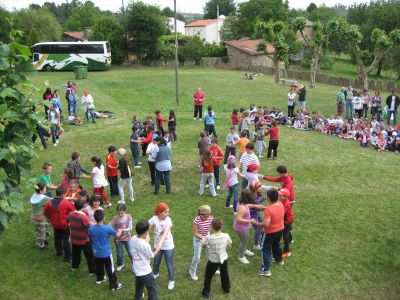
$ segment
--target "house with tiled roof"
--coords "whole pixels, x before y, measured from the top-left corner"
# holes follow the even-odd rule
[[[225,20],[225,16],[221,15],[218,19],[214,19],[198,20],[191,23],[185,25],[185,35],[190,36],[198,36],[206,42],[211,43],[220,43],[220,30]]]
[[[62,36],[62,40],[65,41],[77,42],[80,41],[88,41],[88,38],[91,30],[90,28],[86,28],[82,31],[79,31],[63,32]]]
[[[239,67],[243,69],[250,70],[273,69],[273,61],[262,51],[257,50],[259,44],[263,42],[262,38],[253,40],[248,38],[242,38],[242,39],[230,41],[225,41],[224,43],[227,49],[227,54],[229,59],[229,63],[234,66]],[[275,48],[273,46],[270,42],[264,42],[266,47],[267,53],[272,54],[275,52]]]

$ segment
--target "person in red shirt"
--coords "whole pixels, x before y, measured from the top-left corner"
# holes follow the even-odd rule
[[[215,191],[214,184],[214,160],[209,150],[206,150],[203,155],[201,162],[202,172],[201,176],[200,189],[199,187],[198,195],[202,196],[204,192],[205,185],[208,183],[212,197],[216,197],[217,195]]]
[[[211,144],[208,149],[210,152],[213,159],[214,164],[213,165],[214,171],[214,175],[216,182],[216,189],[219,190],[220,188],[220,164],[221,160],[224,156],[222,149],[218,146],[218,142],[217,138],[213,138]]]
[[[152,142],[153,139],[154,129],[153,125],[147,125],[146,128],[145,136],[142,140],[141,138],[142,148],[142,156],[146,156],[146,153],[148,145]]]
[[[277,159],[277,150],[279,143],[279,129],[275,120],[274,119],[271,123],[271,125],[272,127],[268,130],[264,132],[264,135],[267,136],[269,135],[270,137],[268,149],[267,156],[268,159],[272,160],[272,151],[273,153],[273,159]]]
[[[163,122],[168,121],[168,119],[166,119],[162,118],[160,110],[156,110],[158,111],[155,111],[156,119],[156,126],[157,130],[161,131],[162,135],[163,137],[164,135]]]
[[[95,273],[95,265],[94,256],[92,248],[91,242],[88,235],[88,231],[90,227],[90,223],[87,216],[82,210],[84,206],[84,200],[79,199],[74,203],[75,211],[69,213],[67,220],[70,225],[70,229],[72,249],[72,262],[71,271],[75,270],[79,268],[81,260],[81,251],[83,251],[86,258],[89,272],[89,274],[94,275]]]
[[[264,229],[264,235],[262,247],[262,268],[258,275],[263,276],[270,277],[271,273],[270,268],[272,259],[271,258],[271,249],[272,251],[272,255],[277,263],[280,265],[284,264],[282,257],[282,250],[280,246],[280,240],[281,240],[284,228],[284,208],[283,204],[279,200],[278,191],[274,189],[267,191],[267,197],[270,204],[265,208],[264,213],[264,219],[261,223],[253,219],[252,224],[263,227]]]
[[[205,99],[205,95],[201,88],[202,87],[199,87],[193,96],[194,104],[194,118],[192,119],[196,120],[198,114],[200,120],[202,120],[202,114],[203,102]]]
[[[284,226],[283,235],[284,247],[283,251],[282,258],[286,258],[291,256],[289,245],[292,241],[292,233],[291,235],[292,228],[292,224],[294,220],[294,215],[289,200],[290,192],[288,189],[284,188],[278,190],[279,199],[282,203],[283,204],[285,213],[284,214]]]
[[[71,202],[65,199],[66,190],[62,185],[56,189],[56,197],[52,200],[47,203],[44,209],[44,215],[49,219],[52,226],[54,230],[54,240],[56,251],[56,255],[60,256],[64,253],[64,261],[69,262],[71,258],[71,251],[69,241],[69,234],[70,236],[69,226],[67,222],[67,218],[70,212],[74,211],[75,209]]]
[[[239,120],[238,111],[237,109],[233,109],[231,117],[231,123],[233,127],[234,125],[237,131],[238,128]]]
[[[112,145],[108,147],[108,154],[106,157],[106,174],[109,182],[110,188],[110,193],[111,197],[119,197],[118,182],[118,164],[115,158],[115,152],[117,149],[116,147]]]
[[[286,167],[282,165],[279,165],[276,170],[279,175],[278,177],[273,177],[261,175],[259,175],[260,178],[273,182],[280,182],[281,184],[281,188],[285,188],[289,190],[290,192],[289,201],[292,206],[295,202],[295,194],[293,182],[293,175],[289,173],[288,172]]]

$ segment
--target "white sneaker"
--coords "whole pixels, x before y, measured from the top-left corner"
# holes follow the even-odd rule
[[[202,121],[202,118],[198,119],[201,121]]]
[[[284,260],[282,260],[277,263],[282,266],[284,265]]]
[[[108,276],[104,275],[103,280],[100,281],[96,281],[96,285],[97,283],[98,285],[102,283],[102,282],[106,282],[107,281],[107,277]]]
[[[174,288],[174,281],[169,281],[168,286],[168,290],[173,290]]]
[[[133,167],[136,169],[138,169],[142,167],[138,165]]]
[[[254,245],[253,248],[254,250],[258,250],[258,251],[262,250],[262,247],[259,245]]]
[[[196,120],[196,117],[194,117],[193,120]]]
[[[134,198],[133,198],[129,200],[132,202],[134,202]]]
[[[59,140],[56,140],[56,144],[59,144]]]
[[[198,279],[197,275],[193,272],[190,270],[189,269],[189,273],[192,280],[197,281]]]
[[[250,263],[244,255],[242,258],[238,257],[238,260],[244,264],[249,264]]]
[[[125,204],[125,201],[120,200],[116,203],[121,204]]]
[[[142,163],[140,162],[138,162],[138,165],[142,165]]]
[[[52,145],[56,147],[57,145],[57,143],[55,143]]]
[[[159,277],[159,273],[155,274],[153,274],[154,279],[157,279]]]
[[[220,185],[217,185],[217,190],[220,190]]]
[[[116,271],[121,271],[124,266],[125,265],[120,265],[122,266],[117,266],[116,269]]]
[[[271,271],[269,270],[267,271],[261,271],[257,274],[260,276],[270,277],[271,275]]]
[[[218,270],[220,269],[216,270],[215,275],[220,275],[220,270]]]
[[[209,184],[207,184],[206,183],[205,188],[208,188],[209,186]]]
[[[249,250],[246,250],[244,253],[244,255],[249,256],[254,256],[254,253]]]

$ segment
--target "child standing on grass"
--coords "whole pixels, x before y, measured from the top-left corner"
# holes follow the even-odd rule
[[[65,199],[65,195],[66,191],[64,187],[61,186],[56,189],[56,197],[50,201],[47,202],[44,211],[44,215],[49,219],[52,226],[54,230],[54,240],[56,252],[56,256],[61,256],[64,254],[63,262],[69,262],[71,258],[71,250],[69,242],[70,231],[69,230],[69,226],[67,222],[67,218],[70,212],[74,211],[74,207],[71,202]]]
[[[295,194],[293,181],[294,179],[293,175],[289,173],[288,172],[286,167],[282,165],[279,165],[276,170],[279,175],[278,177],[274,177],[259,175],[260,178],[273,182],[280,182],[281,184],[281,188],[285,188],[289,190],[290,194],[289,199],[289,201],[292,207],[295,202]]]
[[[83,212],[87,215],[90,225],[92,225],[96,224],[96,222],[94,218],[94,212],[99,209],[102,210],[104,209],[101,206],[102,202],[102,198],[100,195],[96,194],[95,194],[91,197],[89,198],[88,205],[84,208]],[[87,194],[86,197],[88,197]]]
[[[256,142],[256,147],[258,152],[258,156],[260,159],[263,158],[262,154],[265,149],[266,149],[266,145],[264,139],[264,137],[263,124],[259,123],[256,126],[255,134]]]
[[[213,138],[212,141],[211,145],[208,149],[210,152],[213,159],[214,176],[216,181],[216,189],[219,190],[220,188],[220,162],[224,155],[221,148],[218,146],[218,142],[217,138]]]
[[[244,131],[243,130],[240,134],[240,137],[238,141],[234,142],[235,145],[239,145],[240,158],[246,151],[246,145],[251,142],[250,141],[247,137],[247,133]]]
[[[55,109],[54,104],[51,104],[49,109],[48,116],[48,120],[50,124],[50,126],[52,137],[53,144],[54,146],[58,146],[59,142],[59,133],[61,124],[60,119],[60,115]]]
[[[271,128],[265,132],[264,133],[265,136],[270,136],[269,145],[268,147],[267,158],[271,160],[272,159],[277,159],[277,151],[279,144],[279,129],[275,120],[274,119],[271,123]]]
[[[169,114],[168,127],[169,134],[170,140],[171,142],[176,141],[177,141],[176,126],[176,115],[174,110],[170,110]]]
[[[243,189],[247,188],[248,184],[248,182],[246,178],[247,174],[247,169],[250,164],[254,163],[258,165],[259,166],[260,165],[259,161],[257,157],[254,153],[254,146],[251,142],[245,145],[246,151],[240,158],[240,163],[242,167],[242,176],[243,174],[242,181],[242,189]]]
[[[232,125],[230,128],[230,132],[227,134],[226,139],[226,145],[224,157],[224,164],[227,164],[227,160],[229,155],[231,155],[235,156],[236,154],[236,144],[239,140],[239,137],[236,132],[236,127]]]
[[[163,123],[164,122],[169,120],[167,119],[162,118],[160,110],[156,110],[158,111],[155,111],[156,119],[156,127],[158,131],[161,131],[162,136],[164,136],[164,132]]]
[[[44,209],[48,201],[53,199],[45,195],[46,191],[46,185],[42,183],[38,183],[35,187],[35,193],[31,196],[30,200],[31,206],[32,204],[31,221],[35,228],[36,236],[36,243],[37,247],[41,250],[48,250],[48,242],[46,237],[49,233],[49,224],[44,214]]]
[[[294,220],[294,216],[291,205],[290,206],[289,200],[290,192],[288,189],[284,188],[285,189],[279,189],[278,191],[279,199],[282,203],[284,207],[284,226],[283,235],[284,247],[282,255],[282,258],[286,258],[291,256],[291,254],[289,246],[292,240],[292,233],[291,235],[292,228],[292,224]]]
[[[124,188],[125,184],[128,184],[128,188],[130,195],[130,201],[133,202],[134,200],[134,192],[132,184],[132,175],[130,167],[130,162],[125,149],[121,148],[117,151],[120,157],[118,164],[118,168],[120,172],[120,177],[118,185],[120,199],[119,203],[125,203],[124,196]]]
[[[223,290],[226,295],[230,292],[230,282],[228,270],[228,255],[226,250],[231,248],[232,244],[232,240],[228,234],[222,232],[223,226],[223,222],[222,218],[217,217],[212,222],[212,226],[214,233],[204,239],[203,246],[208,247],[210,253],[207,264],[205,273],[204,286],[202,292],[204,298],[210,298],[210,289],[213,276],[218,269],[220,270],[221,284]]]
[[[211,155],[210,151],[206,150],[201,160],[202,171],[201,178],[200,187],[198,193],[198,195],[202,196],[204,192],[205,185],[208,183],[212,197],[216,197],[217,195],[215,191],[214,184],[214,160]]]
[[[104,192],[104,188],[109,184],[105,178],[104,171],[104,166],[102,165],[101,158],[97,156],[92,156],[91,160],[94,166],[92,170],[91,176],[93,183],[93,194],[97,194],[101,195],[101,196],[106,203],[106,208],[112,207],[111,206],[111,202],[110,204],[107,196]]]
[[[133,126],[132,129],[132,134],[130,138],[130,147],[134,161],[134,168],[141,168],[139,160],[139,127],[135,126]]]
[[[203,130],[201,133],[200,131],[200,136],[198,141],[199,155],[199,167],[201,167],[201,162],[204,154],[208,149],[209,145],[207,137],[205,132]]]
[[[228,164],[224,166],[224,170],[226,175],[226,179],[224,184],[224,188],[229,190],[225,205],[225,208],[228,208],[233,207],[235,215],[238,201],[238,177],[237,177],[240,172],[238,168],[236,167],[235,162],[235,156],[231,155],[228,158]],[[232,197],[233,194],[234,199],[233,206],[229,203]]]
[[[171,231],[172,225],[172,221],[169,215],[169,208],[167,204],[163,202],[159,202],[156,206],[154,210],[154,215],[149,221],[150,226],[150,230],[154,231],[154,249],[158,248],[160,247],[160,251],[155,255],[154,260],[153,274],[155,279],[159,277],[159,269],[163,256],[164,256],[166,264],[168,271],[168,290],[174,289],[174,265],[173,261],[174,251],[174,244],[173,237]],[[161,239],[163,241],[160,246],[160,244]]]
[[[253,194],[249,189],[242,190],[241,196],[239,200],[239,204],[237,208],[237,214],[233,225],[233,229],[235,230],[238,235],[240,242],[238,253],[238,259],[241,263],[246,264],[250,263],[245,256],[254,256],[254,253],[247,249],[247,243],[249,235],[249,230],[251,223],[255,220],[250,218],[250,207],[255,207],[254,202],[255,204],[255,198]]]
[[[130,244],[132,225],[132,216],[126,213],[126,208],[125,204],[118,204],[117,209],[117,215],[111,220],[110,224],[113,229],[117,230],[121,229],[122,231],[121,236],[115,238],[115,243],[117,251],[117,266],[116,270],[119,271],[123,268],[124,264],[124,253],[123,248],[124,246],[132,263]]]
[[[112,145],[108,147],[108,154],[106,157],[106,172],[108,179],[110,187],[110,193],[111,197],[115,197],[119,196],[118,185],[118,164],[115,158],[115,150],[116,152],[117,148]]]
[[[233,109],[231,117],[231,125],[236,128],[235,129],[237,132],[238,128],[239,120],[238,111],[237,109]]]
[[[83,212],[84,202],[79,199],[74,203],[75,211],[71,212],[68,217],[68,221],[70,226],[71,239],[72,249],[72,260],[71,271],[77,270],[79,268],[81,260],[81,251],[83,251],[87,261],[88,269],[90,275],[95,275],[95,268],[94,257],[92,248],[91,241],[88,235],[88,231],[90,227],[89,221],[87,217]]]
[[[52,182],[51,176],[52,170],[52,165],[49,163],[44,163],[42,167],[43,171],[43,172],[39,177],[39,183],[45,184],[47,192],[46,193],[47,196],[51,197],[51,192],[47,190],[51,189],[53,190],[57,189],[58,186],[54,185]]]
[[[247,111],[246,110],[243,114],[243,119],[241,125],[241,130],[245,132],[246,134],[247,139],[251,138],[250,137],[250,124],[252,124],[252,122],[249,116],[249,112]]]
[[[193,221],[192,232],[193,230],[193,243],[194,253],[189,271],[191,279],[197,281],[198,279],[196,273],[198,264],[200,261],[202,247],[202,243],[208,235],[209,237],[212,220],[214,219],[211,213],[211,209],[209,205],[201,205],[198,210],[198,214]],[[208,248],[204,248],[207,258],[209,255]]]
[[[104,268],[106,271],[108,276],[109,282],[109,287],[112,292],[121,288],[122,284],[118,283],[116,273],[114,267],[109,238],[111,236],[121,237],[122,229],[115,231],[112,227],[108,225],[104,225],[105,215],[104,210],[95,210],[94,217],[97,223],[89,228],[89,235],[92,241],[92,245],[95,259],[96,280],[96,284],[100,284],[108,279],[104,274]]]
[[[160,250],[163,240],[160,240],[157,248],[153,252],[149,243],[150,240],[149,235],[150,224],[145,220],[141,220],[136,225],[136,233],[138,234],[131,238],[130,242],[131,254],[133,260],[132,269],[135,274],[135,291],[134,300],[141,300],[143,297],[143,290],[146,285],[149,300],[157,300],[158,298],[157,285],[151,268],[150,261]]]

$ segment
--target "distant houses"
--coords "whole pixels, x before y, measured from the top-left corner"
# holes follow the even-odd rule
[[[61,39],[64,41],[76,42],[81,41],[88,41],[90,32],[91,30],[90,28],[86,28],[82,31],[77,31],[67,32],[63,32]]]
[[[180,20],[176,19],[177,26],[177,33],[179,33],[183,35],[185,34],[185,22],[184,22]],[[174,19],[176,18],[171,17],[167,17],[169,18],[166,18],[166,24],[169,29],[172,32],[170,33],[175,33],[174,23]]]
[[[208,43],[220,43],[221,39],[220,38],[220,30],[225,20],[225,16],[221,15],[218,19],[214,19],[198,20],[194,22],[185,25],[185,35],[190,36],[198,36]]]

